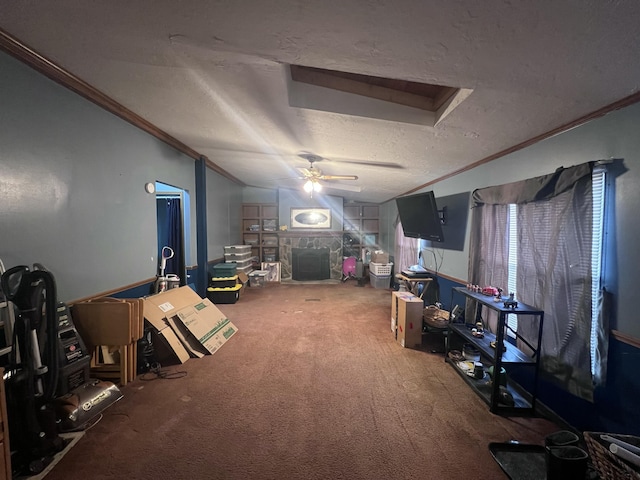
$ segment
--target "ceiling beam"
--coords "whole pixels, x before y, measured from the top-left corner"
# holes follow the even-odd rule
[[[295,65],[290,65],[292,80],[313,85],[318,86],[398,104],[433,112],[435,107],[433,98],[396,89],[373,84],[362,81],[331,74],[330,71]]]

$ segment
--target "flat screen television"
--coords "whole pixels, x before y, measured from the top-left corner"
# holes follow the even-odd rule
[[[418,238],[429,240],[435,242],[444,242],[444,237],[440,217],[433,191],[429,191],[422,193],[396,198],[396,203],[400,219],[405,237]]]

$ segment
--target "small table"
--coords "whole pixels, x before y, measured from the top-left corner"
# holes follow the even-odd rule
[[[408,276],[402,273],[395,274],[397,279],[403,282],[408,291],[414,295],[422,299],[428,285],[433,279],[432,277],[414,277]],[[421,284],[423,288],[421,292],[418,291]]]

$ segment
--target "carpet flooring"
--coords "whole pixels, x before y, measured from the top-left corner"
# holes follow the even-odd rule
[[[169,373],[187,372],[183,378],[144,380],[140,377],[121,389],[125,397],[105,411],[102,420],[90,429],[47,475],[47,480],[92,479],[451,479],[493,480],[507,478],[488,451],[488,443],[512,440],[542,445],[544,436],[560,428],[543,418],[505,418],[490,413],[487,406],[464,382],[440,354],[430,353],[443,339],[437,335],[426,335],[422,349],[406,349],[396,343],[390,330],[391,291],[357,286],[354,280],[327,285],[277,284],[245,289],[236,305],[218,305],[239,330],[216,354],[165,368]]]

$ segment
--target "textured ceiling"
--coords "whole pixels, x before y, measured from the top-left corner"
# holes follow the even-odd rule
[[[296,176],[308,163],[296,155],[309,151],[326,159],[316,165],[327,175],[357,175],[359,180],[337,182],[360,187],[361,192],[326,190],[349,199],[382,202],[556,128],[639,91],[640,83],[640,4],[636,1],[477,1],[381,0],[357,1],[261,0],[197,1],[153,0],[94,2],[61,0],[54,2],[1,2],[0,28],[209,159],[248,185],[269,187],[301,185],[301,180],[282,180]],[[367,103],[346,93],[337,97],[320,86],[303,94],[315,104],[358,105],[359,116],[290,106],[291,82],[288,63],[474,90],[463,102],[435,127],[403,121],[403,114],[416,115],[414,109],[393,114],[394,121],[383,120],[390,105]]]

